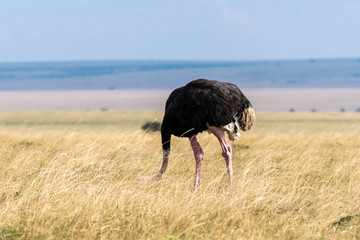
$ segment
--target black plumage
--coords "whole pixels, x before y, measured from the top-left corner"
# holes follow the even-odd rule
[[[248,99],[243,94],[236,85],[212,80],[199,79],[193,81],[182,87],[174,90],[170,95],[166,103],[165,114],[163,121],[164,127],[171,131],[172,134],[179,137],[189,137],[197,134],[207,129],[206,125],[207,121],[211,126],[221,127],[235,121],[235,118],[240,116],[243,111],[251,105]]]
[[[217,129],[227,132],[231,140],[237,140],[236,134],[240,135],[238,132],[240,128],[245,131],[250,129],[255,120],[255,115],[251,103],[240,90],[236,85],[213,80],[199,79],[190,82],[185,86],[175,89],[170,95],[166,102],[165,113],[163,120],[161,132],[164,155],[163,160],[163,165],[158,175],[159,177],[165,172],[169,159],[171,135],[189,138],[192,142],[195,158],[199,158],[200,152],[203,155],[201,148],[197,141],[196,136],[199,133],[208,130],[218,137],[221,145],[220,137]],[[225,139],[225,145],[227,144]]]

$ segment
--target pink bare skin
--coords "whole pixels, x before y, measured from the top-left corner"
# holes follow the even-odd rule
[[[195,179],[194,183],[195,187],[195,189],[198,189],[200,185],[201,173],[201,167],[202,161],[204,157],[204,153],[197,139],[196,135],[189,138],[194,155],[196,163]]]
[[[227,172],[229,177],[229,182],[232,183],[233,181],[232,155],[232,149],[229,143],[227,142],[224,130],[218,127],[210,126],[209,124],[205,124],[210,132],[216,136],[221,146],[222,150],[222,155],[225,159],[227,168]],[[200,185],[201,175],[201,167],[204,156],[204,153],[197,139],[196,135],[189,137],[189,139],[193,152],[196,163],[195,178],[194,182],[195,190],[199,189]],[[167,168],[169,159],[170,151],[164,151],[163,156],[163,164],[158,174],[154,176],[144,178],[144,182],[152,184],[160,181]]]
[[[232,183],[233,181],[233,177],[232,158],[232,149],[229,143],[226,141],[225,132],[221,129],[217,127],[211,126],[207,123],[208,130],[216,136],[221,146],[222,150],[222,155],[225,159],[229,178],[229,182]]]

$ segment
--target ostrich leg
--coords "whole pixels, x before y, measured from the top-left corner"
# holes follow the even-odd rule
[[[234,182],[233,181],[233,177],[232,158],[232,149],[230,145],[226,140],[225,134],[223,130],[217,127],[211,126],[208,124],[206,124],[208,128],[209,131],[215,135],[218,139],[222,149],[222,155],[225,159],[230,183]]]
[[[198,189],[200,185],[201,173],[201,166],[204,155],[203,151],[197,139],[196,135],[193,136],[189,138],[193,151],[196,163],[195,179],[194,183],[195,187],[195,189]]]
[[[163,175],[166,171],[168,166],[170,154],[170,146],[171,136],[171,132],[168,126],[168,121],[165,114],[162,125],[161,132],[162,143],[163,155],[163,159],[161,168],[159,172],[154,176],[153,180],[157,181],[161,180],[161,179]]]

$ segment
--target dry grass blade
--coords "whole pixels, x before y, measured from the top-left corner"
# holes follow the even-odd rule
[[[193,179],[195,164],[188,140],[174,138],[169,170],[158,184],[144,184],[140,179],[156,174],[161,164],[162,156],[160,134],[142,131],[141,127],[143,123],[161,119],[162,113],[152,112],[61,112],[51,113],[2,113],[0,119],[0,239],[252,239],[301,239],[308,238],[335,239],[358,238],[360,231],[358,218],[360,205],[360,115],[348,113],[259,113],[255,127],[233,143],[234,184],[228,185],[225,163],[216,139],[212,135],[201,134],[199,138],[205,153],[202,176],[202,187],[198,192],[193,192]]]

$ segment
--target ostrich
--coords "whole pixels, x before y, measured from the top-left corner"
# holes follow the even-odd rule
[[[162,124],[161,132],[163,155],[163,161],[160,171],[153,177],[156,181],[160,180],[165,172],[169,163],[171,134],[180,137],[188,137],[193,151],[196,163],[195,178],[194,184],[196,189],[200,186],[201,168],[204,153],[197,139],[196,135],[201,132],[206,131],[215,135],[220,143],[222,150],[222,156],[225,158],[230,184],[233,180],[232,157],[232,148],[226,140],[224,132],[227,132],[228,138],[232,141],[237,140],[240,136],[239,130],[247,131],[251,128],[255,121],[255,113],[250,102],[239,89],[236,85],[213,80],[199,79],[190,82],[186,85],[176,89],[171,93],[166,102],[165,113]]]

